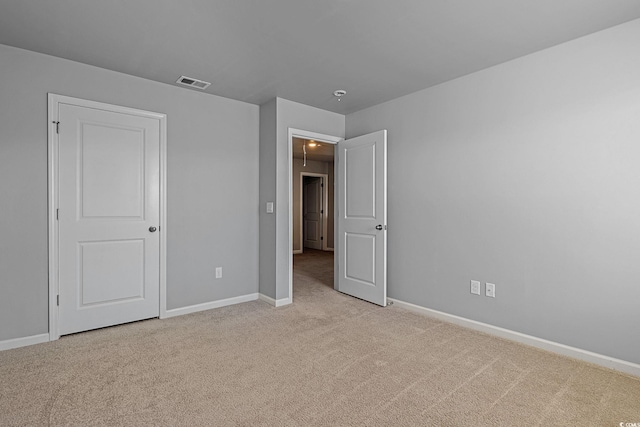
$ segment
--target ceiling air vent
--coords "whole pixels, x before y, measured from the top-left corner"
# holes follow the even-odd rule
[[[211,83],[196,79],[184,76],[181,76],[177,81],[177,83],[198,89],[203,90],[207,88]]]

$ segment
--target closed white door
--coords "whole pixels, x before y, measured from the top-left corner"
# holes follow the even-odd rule
[[[387,268],[387,188],[386,165],[387,150],[386,129],[374,133],[343,141],[338,144],[338,231],[338,290],[345,293],[382,306],[386,306]]]
[[[322,178],[316,177],[305,177],[303,189],[303,220],[304,242],[304,247],[313,249],[322,250],[322,241],[323,237],[322,226],[322,204],[323,196],[322,192],[323,188]]]
[[[58,328],[61,335],[159,316],[159,286],[160,144],[160,123],[157,119],[109,110],[108,106],[96,108],[60,103],[58,111],[59,128],[58,143],[58,216],[59,254],[58,259],[59,307]]]

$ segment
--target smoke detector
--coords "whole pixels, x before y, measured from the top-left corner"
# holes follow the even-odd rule
[[[202,90],[206,89],[207,87],[211,85],[211,83],[201,80],[184,76],[181,76],[177,81],[177,83],[194,88]]]
[[[340,101],[342,96],[346,95],[346,90],[337,90],[333,92],[333,95],[338,98],[338,101]]]

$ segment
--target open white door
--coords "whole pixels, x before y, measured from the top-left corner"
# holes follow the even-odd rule
[[[387,280],[386,276],[387,248],[387,188],[386,165],[387,151],[386,130],[376,132],[340,142],[337,149],[338,187],[337,191],[338,203],[338,287],[339,291],[382,306],[386,305]]]
[[[58,106],[58,210],[58,228],[59,334],[66,334],[159,316],[160,248],[160,200],[160,148],[161,122],[159,117],[130,113],[102,104],[92,107],[60,102]]]

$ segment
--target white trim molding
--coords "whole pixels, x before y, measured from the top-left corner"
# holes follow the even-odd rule
[[[291,304],[292,303],[292,299],[290,298],[286,298],[277,300],[263,294],[259,294],[259,299],[275,307],[279,307]]]
[[[387,298],[396,306],[450,323],[496,336],[565,356],[571,357],[583,361],[632,375],[640,377],[640,365],[619,359],[562,344],[503,328],[473,320],[435,310],[391,298]]]
[[[204,303],[174,309],[166,310],[164,318],[168,318],[214,309],[237,304],[247,302],[258,300],[258,293],[254,293],[245,295]]]
[[[44,333],[46,334],[42,334],[12,339],[0,341],[0,351],[8,350],[16,348],[28,346],[48,342],[49,340],[49,333]]]

